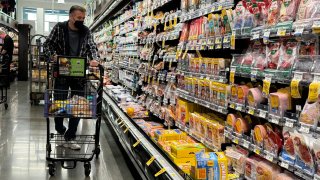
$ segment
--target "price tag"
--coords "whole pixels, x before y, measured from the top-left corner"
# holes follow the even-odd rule
[[[313,82],[320,82],[320,75],[319,74],[315,74],[317,75],[314,75],[314,79]]]
[[[237,105],[236,110],[238,111],[242,111],[242,106]]]
[[[292,122],[286,121],[285,124],[286,127],[292,128],[294,124]]]
[[[232,109],[235,109],[235,104],[233,103],[231,103],[230,106]]]
[[[258,154],[259,156],[261,152],[260,153],[260,149],[256,148],[254,148],[254,153]]]
[[[147,161],[146,165],[148,166],[152,165],[151,164],[155,159],[155,157],[153,156]]]
[[[218,10],[222,10],[222,5],[219,5],[218,8]]]
[[[307,133],[307,135],[310,131],[310,127],[306,126],[301,126],[300,131],[300,132]]]
[[[273,156],[268,153],[267,152],[266,158],[268,161],[273,162]]]
[[[221,44],[222,38],[223,37],[216,37],[215,42],[215,44]]]
[[[263,37],[265,38],[269,38],[270,36],[270,30],[265,30],[264,33]]]
[[[279,124],[279,119],[273,116],[271,120],[271,122],[275,124]]]
[[[281,28],[277,30],[277,36],[285,36],[286,34],[286,29],[281,29]]]
[[[265,111],[260,111],[259,113],[259,117],[263,118],[267,118],[266,117],[267,112]]]
[[[133,146],[134,148],[140,144],[141,142],[141,140],[138,140],[137,142],[133,144]]]
[[[230,43],[230,47],[231,45],[230,49],[235,49],[235,32],[233,32],[231,36]]]
[[[248,149],[249,147],[249,142],[247,141],[243,141],[243,147],[244,147]]]
[[[215,7],[214,5],[211,9],[211,12],[214,12],[216,8]]]
[[[294,34],[298,36],[302,35],[304,30],[304,27],[298,27],[295,29],[295,33]]]
[[[258,32],[256,33],[254,33],[252,39],[255,40],[259,39],[260,37],[260,33]]]
[[[218,107],[218,112],[224,113],[223,112],[223,108],[222,107]]]
[[[239,138],[235,137],[234,136],[233,141],[235,144],[239,144]]]
[[[280,166],[286,169],[289,169],[289,164],[285,162],[282,161],[280,164]]]
[[[291,96],[294,98],[301,98],[300,92],[299,90],[299,86],[300,80],[296,79],[293,79],[291,82],[290,86],[291,90]]]
[[[248,113],[248,114],[253,115],[254,115],[255,111],[254,109],[250,107]]]

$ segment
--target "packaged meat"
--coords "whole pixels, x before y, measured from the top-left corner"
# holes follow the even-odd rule
[[[287,71],[291,69],[293,65],[297,58],[298,46],[298,42],[297,42],[294,40],[285,40],[287,41],[283,41],[281,46],[280,53],[280,62],[278,65],[278,70],[282,70]]]
[[[270,125],[266,125],[265,127],[266,127],[267,134],[264,139],[264,149],[267,151],[276,155],[280,152],[279,151],[282,147],[282,140],[280,136]]]
[[[289,109],[290,105],[290,103],[289,94],[281,92],[278,92],[274,93],[270,93],[269,100],[269,109],[270,107],[269,113],[278,116],[283,116],[285,111]]]
[[[253,63],[253,68],[251,69],[255,69],[258,70],[258,74],[260,74],[261,75],[264,70],[267,66],[266,55],[265,53],[259,53],[253,52],[252,57],[253,55],[253,59],[255,60]]]
[[[299,43],[299,55],[311,55],[309,56],[317,55],[319,50],[318,49],[318,40],[317,36],[310,35],[312,36],[304,36],[300,42]]]
[[[281,3],[280,16],[279,21],[281,22],[290,21],[294,21],[295,19],[299,4],[300,4],[300,0],[282,0]]]
[[[300,115],[300,119],[299,117],[300,123],[311,125],[314,126],[318,125],[317,124],[320,120],[320,106],[319,102],[308,102],[308,100],[305,104],[303,109]]]
[[[293,139],[294,145],[295,154],[296,158],[295,164],[297,168],[302,169],[312,174],[314,173],[314,162],[311,150],[312,144],[314,144],[314,139],[312,136],[308,136],[305,134],[295,133],[295,135]]]
[[[254,138],[254,143],[259,146],[262,147],[263,142],[267,134],[267,132],[265,126],[261,125],[256,125],[254,129],[254,135],[253,140]]]
[[[242,104],[242,103],[244,104],[248,94],[249,88],[247,85],[241,85],[237,87],[237,92],[238,102]]]
[[[268,27],[273,26],[274,26],[278,23],[280,10],[280,4],[279,0],[272,0],[271,3],[270,7],[269,8],[267,21],[267,25]]]
[[[282,151],[280,157],[281,155],[282,160],[292,165],[294,164],[295,160],[295,152],[293,140],[294,136],[294,132],[290,129],[286,127],[283,128],[283,133],[284,143]]]
[[[278,174],[280,174],[281,169],[278,165],[270,163],[271,162],[262,161],[257,164],[256,173],[257,171],[256,180],[274,180]]]
[[[228,114],[227,117],[227,125],[231,127],[235,127],[235,124],[238,117],[236,114]]]
[[[261,161],[262,161],[264,160],[260,157],[255,155],[253,156],[252,156],[246,159],[245,166],[245,177],[252,179],[255,179],[256,177],[256,172],[257,164]]]
[[[236,119],[235,128],[235,132],[240,134],[245,133],[247,133],[250,129],[248,120],[245,118],[240,117]]]
[[[296,19],[298,20],[313,19],[320,18],[320,9],[318,5],[319,4],[319,0],[302,0],[300,3],[297,14]]]
[[[237,5],[236,6],[235,10],[233,11],[234,21],[234,27],[233,27],[236,31],[241,31],[241,27],[242,29],[244,19],[243,18],[243,14],[244,14],[246,10],[243,5],[243,1],[239,1]],[[241,32],[237,32],[239,33]]]
[[[313,145],[313,150],[315,158],[315,174],[318,176],[320,176],[320,141],[318,138]]]
[[[274,180],[292,180],[296,179],[294,175],[290,174],[287,172],[285,173],[281,173],[276,176]]]
[[[281,45],[280,42],[272,42],[274,43],[269,43],[267,46],[266,50],[268,66],[266,66],[270,69],[275,69],[277,68],[280,56],[280,49]]]
[[[254,107],[255,107],[261,103],[265,100],[263,96],[262,92],[260,88],[256,87],[257,88],[250,88],[248,92],[247,99],[247,103],[248,101],[249,106]]]

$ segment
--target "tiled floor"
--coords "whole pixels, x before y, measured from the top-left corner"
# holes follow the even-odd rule
[[[134,179],[123,156],[105,123],[102,121],[101,133],[100,138],[102,152],[99,159],[95,159],[91,162],[92,168],[90,177],[85,177],[84,172],[83,163],[77,165],[76,169],[68,170],[62,169],[58,163],[56,175],[52,177],[48,174],[46,158],[46,121],[43,115],[43,106],[31,106],[29,102],[29,93],[28,82],[16,82],[12,84],[9,95],[9,108],[5,111],[3,104],[0,104],[0,179],[3,180],[59,179],[86,179],[121,180],[123,179],[128,180]],[[78,134],[83,131],[90,132],[94,132],[94,121],[81,121],[78,128]],[[53,130],[53,123],[51,123],[51,129]]]

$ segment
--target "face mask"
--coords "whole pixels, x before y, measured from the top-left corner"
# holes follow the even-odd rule
[[[74,24],[77,29],[82,29],[84,26],[84,21],[77,21],[79,20],[75,21],[75,23]]]

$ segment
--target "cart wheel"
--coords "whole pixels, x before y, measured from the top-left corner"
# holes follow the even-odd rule
[[[54,176],[55,174],[55,169],[56,171],[55,164],[54,163],[50,163],[49,165],[48,163],[49,171],[50,176]]]
[[[5,105],[4,104],[6,111],[8,108],[8,104],[6,102]]]
[[[100,158],[99,157],[101,151],[100,147],[97,147],[95,151],[96,157],[96,158]]]
[[[85,172],[85,176],[89,176],[91,172],[91,164],[89,163],[85,163],[84,166]]]

